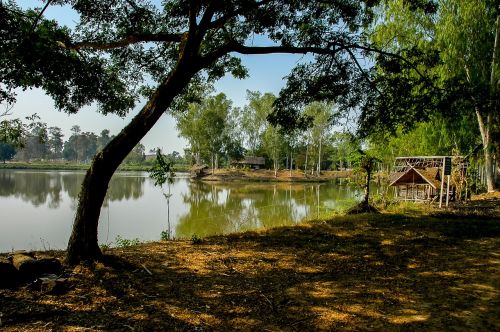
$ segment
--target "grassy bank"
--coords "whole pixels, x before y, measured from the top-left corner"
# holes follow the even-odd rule
[[[331,217],[296,226],[207,238],[202,241],[174,241],[149,243],[122,248],[108,249],[102,262],[65,269],[71,287],[64,295],[50,295],[24,288],[13,290],[0,290],[0,308],[4,330],[133,330],[138,331],[161,330],[267,330],[271,331],[334,330],[462,330],[491,331],[500,329],[500,220],[496,211],[499,200],[492,200],[492,216],[479,216],[474,212],[482,209],[473,206],[442,212],[409,204],[394,207],[382,214]],[[50,253],[62,257],[64,252]]]
[[[204,181],[218,181],[222,182],[227,181],[244,181],[267,182],[326,182],[334,180],[338,178],[347,178],[352,175],[351,171],[323,171],[320,176],[308,174],[306,174],[302,171],[298,171],[280,170],[275,174],[274,170],[268,170],[262,169],[258,170],[238,169],[218,169],[211,173],[211,169],[206,172],[209,174],[200,179]]]

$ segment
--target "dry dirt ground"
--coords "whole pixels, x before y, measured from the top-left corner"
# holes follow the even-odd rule
[[[199,245],[188,241],[159,242],[108,250],[102,262],[65,268],[64,274],[68,279],[68,291],[61,295],[52,295],[22,287],[12,290],[0,290],[1,331],[83,331],[87,330],[140,331],[170,330],[203,331],[221,330],[274,331],[348,330],[403,331],[500,331],[500,217],[458,216],[451,212],[437,217],[408,214],[393,214],[342,216],[309,224],[205,239]],[[61,258],[64,252],[51,252]]]

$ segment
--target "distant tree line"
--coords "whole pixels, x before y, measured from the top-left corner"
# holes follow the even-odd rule
[[[190,104],[187,111],[175,114],[179,135],[188,141],[189,146],[182,155],[176,151],[166,155],[172,164],[206,164],[214,168],[229,167],[232,160],[240,160],[247,156],[260,156],[266,158],[266,167],[276,171],[280,169],[299,170],[309,175],[319,175],[322,170],[342,170],[352,168],[358,159],[358,151],[363,150],[378,158],[377,169],[389,171],[396,156],[468,154],[481,143],[481,137],[471,115],[463,115],[451,123],[443,116],[435,115],[428,121],[420,123],[412,130],[405,130],[401,127],[392,135],[375,133],[362,140],[340,126],[340,116],[334,103],[312,102],[302,110],[309,122],[305,129],[285,130],[268,122],[267,118],[273,111],[276,98],[273,94],[247,90],[247,103],[242,107],[234,107],[232,101],[223,93],[212,96],[208,95],[199,102]],[[86,163],[114,137],[107,128],[98,133],[84,132],[76,125],[71,128],[71,136],[65,141],[61,128],[48,126],[38,121],[25,128],[21,144],[0,143],[0,161],[12,160],[25,161],[41,160]],[[139,142],[123,163],[132,164],[148,163],[146,155],[155,155],[155,149],[147,151]]]
[[[9,160],[24,161],[64,161],[80,163],[88,163],[98,151],[102,149],[113,137],[108,129],[102,130],[99,135],[93,132],[83,132],[78,124],[72,127],[70,137],[64,142],[64,135],[61,128],[55,126],[49,128],[44,122],[39,122],[24,132],[20,144],[0,143],[0,161],[4,162]],[[144,145],[139,142],[123,162],[129,164],[139,164],[145,161],[146,157],[146,153]]]
[[[206,96],[201,102],[189,104],[188,111],[176,115],[179,134],[188,141],[190,147],[186,151],[186,159],[190,159],[191,163],[211,165],[214,169],[229,166],[232,160],[239,160],[247,156],[261,156],[266,158],[266,167],[275,171],[279,169],[300,170],[309,175],[319,175],[322,170],[339,170],[350,169],[359,159],[359,151],[364,151],[378,158],[376,169],[389,171],[396,156],[415,155],[446,155],[455,154],[468,155],[481,141],[480,134],[471,117],[464,115],[451,124],[445,117],[438,114],[432,116],[428,121],[422,122],[410,130],[398,129],[392,135],[376,132],[362,139],[350,132],[345,125],[339,125],[346,122],[334,103],[313,102],[305,106],[302,113],[307,120],[306,128],[291,130],[271,125],[267,120],[269,115],[273,113],[276,98],[273,94],[247,90],[247,103],[242,107],[233,107],[232,102],[222,93],[212,96]]]

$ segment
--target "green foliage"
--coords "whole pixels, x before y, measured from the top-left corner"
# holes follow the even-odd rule
[[[263,144],[263,135],[268,125],[267,116],[273,112],[273,104],[276,98],[272,93],[266,93],[262,94],[257,91],[251,91],[247,90],[247,100],[248,104],[244,106],[241,119],[241,128],[245,138],[245,142],[251,155],[257,155],[257,151]]]
[[[169,232],[164,230],[165,231],[162,231],[160,236],[161,240],[166,241],[167,241],[171,240],[171,236]]]
[[[491,103],[499,97],[490,84],[490,79],[498,74],[498,68],[491,68],[497,16],[496,2],[488,0],[450,0],[440,1],[438,6],[430,13],[426,6],[412,6],[411,2],[400,0],[387,0],[379,11],[379,18],[374,25],[370,37],[374,44],[383,49],[401,54],[406,60],[383,57],[377,58],[375,79],[383,96],[377,99],[377,105],[371,113],[364,112],[361,121],[367,132],[373,132],[376,128],[389,129],[394,133],[414,128],[417,123],[428,122],[427,128],[437,120],[437,127],[434,132],[446,137],[453,136],[454,147],[464,151],[477,142],[477,138],[471,138],[472,134],[479,136],[479,129],[471,130],[470,121],[477,122],[477,115],[486,116],[493,115],[489,125],[498,121],[498,115]],[[466,148],[461,140],[471,143]],[[442,126],[443,121],[449,125]],[[447,155],[452,151],[448,148]]]
[[[141,242],[138,238],[132,239],[127,239],[123,238],[119,235],[117,235],[115,239],[115,243],[117,247],[122,247],[122,248],[126,247],[135,246],[141,244]]]
[[[39,13],[33,10],[22,11],[13,1],[1,1],[0,6],[0,59],[1,66],[0,77],[3,87],[0,94],[0,102],[13,102],[15,98],[14,88],[41,87],[46,93],[54,99],[56,107],[71,113],[77,112],[82,106],[97,102],[102,112],[123,114],[134,106],[135,93],[121,79],[122,73],[110,65],[110,60],[93,56],[87,56],[60,46],[71,43],[72,35],[68,28],[59,26],[56,21],[38,17]]]
[[[304,113],[304,115],[310,119],[310,125],[305,135],[307,145],[311,144],[313,148],[311,149],[310,158],[315,160],[317,167],[317,175],[319,176],[321,169],[321,165],[326,149],[327,141],[329,130],[335,123],[335,119],[334,108],[332,104],[316,102],[314,102],[306,106]],[[308,168],[306,164],[304,168]]]
[[[24,130],[24,125],[20,119],[16,119],[12,120],[2,120],[0,123],[0,142],[2,142],[16,146],[22,147],[24,144],[23,136]]]
[[[5,143],[0,143],[0,161],[6,162],[4,161],[9,160],[11,160],[14,156],[16,152],[16,151],[15,147],[9,144]]]
[[[107,129],[103,129],[97,139],[97,150],[99,151],[103,149],[111,140],[114,137],[109,135],[110,133],[111,132]]]
[[[212,164],[213,168],[217,168],[217,162],[220,156],[228,156],[237,157],[241,155],[243,151],[238,133],[238,117],[237,110],[231,106],[231,101],[222,93],[215,96],[209,96],[205,98],[199,103],[194,103],[190,104],[188,110],[181,114],[177,114],[177,127],[181,136],[185,138],[189,141],[191,148],[191,152],[195,155],[196,163],[201,164],[203,159],[208,163]]]
[[[64,136],[60,127],[50,127],[49,130],[49,137],[47,143],[49,152],[51,159],[57,159],[62,157],[62,153],[64,145],[63,138]]]
[[[72,130],[73,134],[69,137],[68,141],[64,143],[63,156],[66,160],[81,162],[87,162],[92,159],[97,151],[97,137],[94,133],[90,132],[81,132],[80,127],[78,126],[73,126]]]
[[[392,165],[394,158],[399,156],[426,155],[448,155],[455,150],[462,155],[467,155],[481,143],[477,125],[473,114],[465,114],[456,117],[455,121],[451,121],[440,115],[435,115],[431,117],[431,121],[418,124],[413,130],[405,132],[399,127],[394,135],[389,135],[385,134],[377,135],[371,135],[368,140],[369,144],[369,150],[380,158],[384,164],[388,166]]]
[[[198,245],[203,243],[203,239],[197,235],[195,234],[193,234],[191,238],[191,243],[195,245]]]
[[[339,167],[340,169],[347,168],[354,161],[353,159],[356,155],[358,150],[361,148],[361,144],[360,140],[350,133],[346,132],[336,132],[331,135],[330,140],[333,148],[332,148],[330,157],[335,164],[335,167]]]
[[[273,161],[275,171],[277,171],[280,165],[280,160],[283,156],[285,149],[285,141],[284,136],[281,131],[279,126],[276,127],[272,126],[268,126],[264,132],[263,137],[263,146],[264,150],[267,154]]]
[[[123,163],[128,164],[138,164],[142,163],[145,159],[145,148],[143,144],[139,143],[134,148],[127,156],[124,160]]]
[[[156,151],[156,159],[154,164],[150,170],[149,169],[150,178],[154,180],[154,185],[162,187],[166,183],[170,184],[173,183],[173,179],[175,175],[172,169],[172,163],[162,154],[159,148]]]

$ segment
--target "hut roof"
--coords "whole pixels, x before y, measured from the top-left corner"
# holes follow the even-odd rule
[[[206,165],[198,165],[196,164],[191,167],[191,172],[197,172],[210,168]]]
[[[423,184],[427,183],[436,189],[440,186],[440,175],[439,168],[432,168],[420,169],[411,167],[404,172],[399,172],[391,174],[390,181],[390,186],[394,186],[404,184]]]

